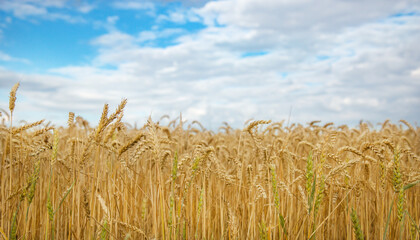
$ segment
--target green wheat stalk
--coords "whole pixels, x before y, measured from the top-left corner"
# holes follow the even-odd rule
[[[351,218],[352,224],[354,231],[357,240],[364,240],[364,236],[363,232],[361,228],[360,222],[357,214],[355,210],[352,208],[351,214]]]

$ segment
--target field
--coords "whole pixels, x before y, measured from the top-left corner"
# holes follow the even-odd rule
[[[386,121],[376,128],[363,121],[355,128],[314,121],[305,125],[295,124],[287,126],[282,122],[260,121],[248,122],[244,129],[233,129],[226,123],[216,131],[207,130],[198,122],[184,122],[181,117],[173,120],[163,119],[167,124],[151,121],[137,129],[123,122],[124,99],[114,112],[106,104],[95,128],[82,118],[70,112],[67,127],[54,127],[43,121],[14,126],[13,118],[18,84],[10,92],[9,108],[1,113],[8,120],[0,124],[0,148],[1,152],[0,179],[0,239],[419,239],[420,207],[420,129],[403,120],[395,124]]]

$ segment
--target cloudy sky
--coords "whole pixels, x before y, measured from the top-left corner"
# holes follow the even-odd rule
[[[69,111],[88,119],[94,126],[98,121],[104,103],[108,103],[113,110],[123,98],[129,99],[124,118],[128,122],[142,124],[149,115],[155,120],[168,113],[173,119],[181,113],[189,121],[198,120],[208,128],[216,129],[224,121],[235,127],[241,127],[249,119],[266,119],[304,123],[314,120],[354,125],[362,119],[376,124],[390,118],[394,123],[403,118],[415,125],[420,118],[420,0],[372,0],[368,1],[322,0],[236,0],[132,1],[0,0],[0,108],[7,109],[10,88],[17,82],[21,82],[15,113],[17,119],[31,121],[46,119],[56,124],[65,124]]]

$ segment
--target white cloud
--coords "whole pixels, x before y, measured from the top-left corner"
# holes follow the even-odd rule
[[[162,14],[158,16],[157,21],[159,22],[168,21],[180,24],[184,24],[186,21],[186,17],[183,13],[179,12],[172,12],[167,15]]]
[[[19,58],[13,57],[1,51],[0,52],[0,61],[11,62],[19,62],[27,64],[31,62],[30,61],[26,59]]]
[[[15,1],[9,0],[4,0],[0,6],[0,10],[13,13],[14,17],[22,19],[34,19],[38,18],[50,20],[62,20],[71,23],[83,23],[86,21],[81,17],[75,16],[56,12],[50,9],[60,9],[68,7],[66,4],[68,2],[65,0],[19,0]],[[84,12],[89,12],[93,7],[87,4],[79,6],[79,11]]]
[[[70,1],[66,0],[16,0],[18,1],[25,2],[29,2],[35,4],[42,5],[40,6],[50,7],[61,8],[66,6],[66,4]]]
[[[144,42],[152,40],[155,40],[157,37],[157,33],[154,31],[143,31],[138,34],[138,38],[137,38],[139,42]]]
[[[184,29],[180,28],[165,28],[167,29],[160,30],[144,31],[140,32],[135,40],[137,42],[142,43],[146,43],[148,42],[153,43],[153,40],[178,36],[176,35],[188,34],[188,31]],[[176,38],[175,41],[177,41]]]
[[[414,77],[420,78],[420,67],[411,71],[410,75]]]
[[[110,5],[116,9],[128,10],[133,11],[137,11],[142,13],[146,13],[148,15],[155,18],[156,14],[155,1],[138,1],[126,0],[122,1],[118,0],[111,3],[112,4]]]
[[[77,6],[77,10],[85,14],[86,14],[90,12],[94,9],[96,8],[96,6],[92,4],[83,3]]]
[[[129,1],[128,1],[116,1],[112,3],[112,5],[114,8],[132,10],[153,10],[154,8],[154,4],[150,2]]]
[[[107,52],[111,55],[115,57],[119,55],[125,51],[130,50],[135,47],[134,42],[135,38],[128,34],[117,31],[112,32],[108,33],[97,38],[91,41],[92,44],[100,47],[100,52]],[[113,63],[115,61],[124,60],[125,56],[124,58],[123,54],[119,60],[116,59],[112,60],[112,57],[104,54],[102,54],[95,59],[97,60],[111,57],[111,62],[104,62],[104,64]]]
[[[179,24],[184,24],[187,22],[200,22],[201,18],[193,8],[185,9],[187,8],[178,8],[170,10],[168,13],[158,15],[155,22],[160,23],[167,21]]]
[[[110,24],[115,25],[115,24],[119,19],[119,17],[117,16],[110,16],[108,17],[107,18],[107,22]]]
[[[225,0],[223,1],[214,1],[207,3],[203,8],[196,10],[205,20],[208,25],[213,25],[216,21],[220,24],[249,28],[270,29],[278,31],[287,31],[283,34],[289,34],[293,32],[306,31],[335,31],[345,27],[357,26],[368,21],[373,21],[393,14],[410,11],[419,11],[419,5],[417,1],[394,1],[390,0],[380,1],[343,1],[327,0],[313,1],[305,0],[289,1],[267,0],[263,1],[255,0]]]
[[[180,3],[184,6],[189,7],[201,7],[206,3],[212,1],[210,0],[180,0],[182,1],[176,0],[157,0],[157,2],[167,3],[176,2]]]
[[[44,17],[45,19],[52,20],[61,20],[65,21],[69,23],[86,23],[86,21],[84,18],[76,16],[67,15],[67,14],[54,13],[50,13]]]
[[[17,2],[5,1],[0,8],[3,10],[8,11],[12,11],[15,17],[20,18],[24,18],[28,16],[39,16],[44,15],[48,12],[47,11],[45,7],[37,6],[34,5],[21,2]]]
[[[200,22],[201,20],[200,16],[192,9],[179,8],[172,10],[165,14],[160,14],[155,21],[159,23],[167,21],[172,22],[179,24],[184,24],[187,22]]]
[[[3,61],[11,61],[13,58],[10,56],[2,52],[0,52],[0,60]]]

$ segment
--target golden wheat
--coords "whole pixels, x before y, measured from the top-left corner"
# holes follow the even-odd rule
[[[10,94],[9,111],[1,110],[6,120],[0,123],[0,217],[0,239],[254,239],[418,239],[420,235],[420,170],[420,128],[402,120],[397,125],[386,120],[378,131],[365,122],[353,128],[344,125],[336,127],[333,123],[319,124],[316,120],[306,125],[294,124],[284,128],[283,123],[261,120],[248,123],[244,129],[234,129],[226,123],[216,132],[207,129],[196,121],[189,124],[181,116],[165,125],[150,120],[140,128],[132,127],[123,122],[124,108],[128,100],[123,99],[114,112],[109,114],[110,105],[105,104],[97,126],[92,128],[87,121],[71,112],[66,127],[51,126],[43,120],[14,127],[12,115],[15,110],[16,94],[19,84],[15,84]]]

